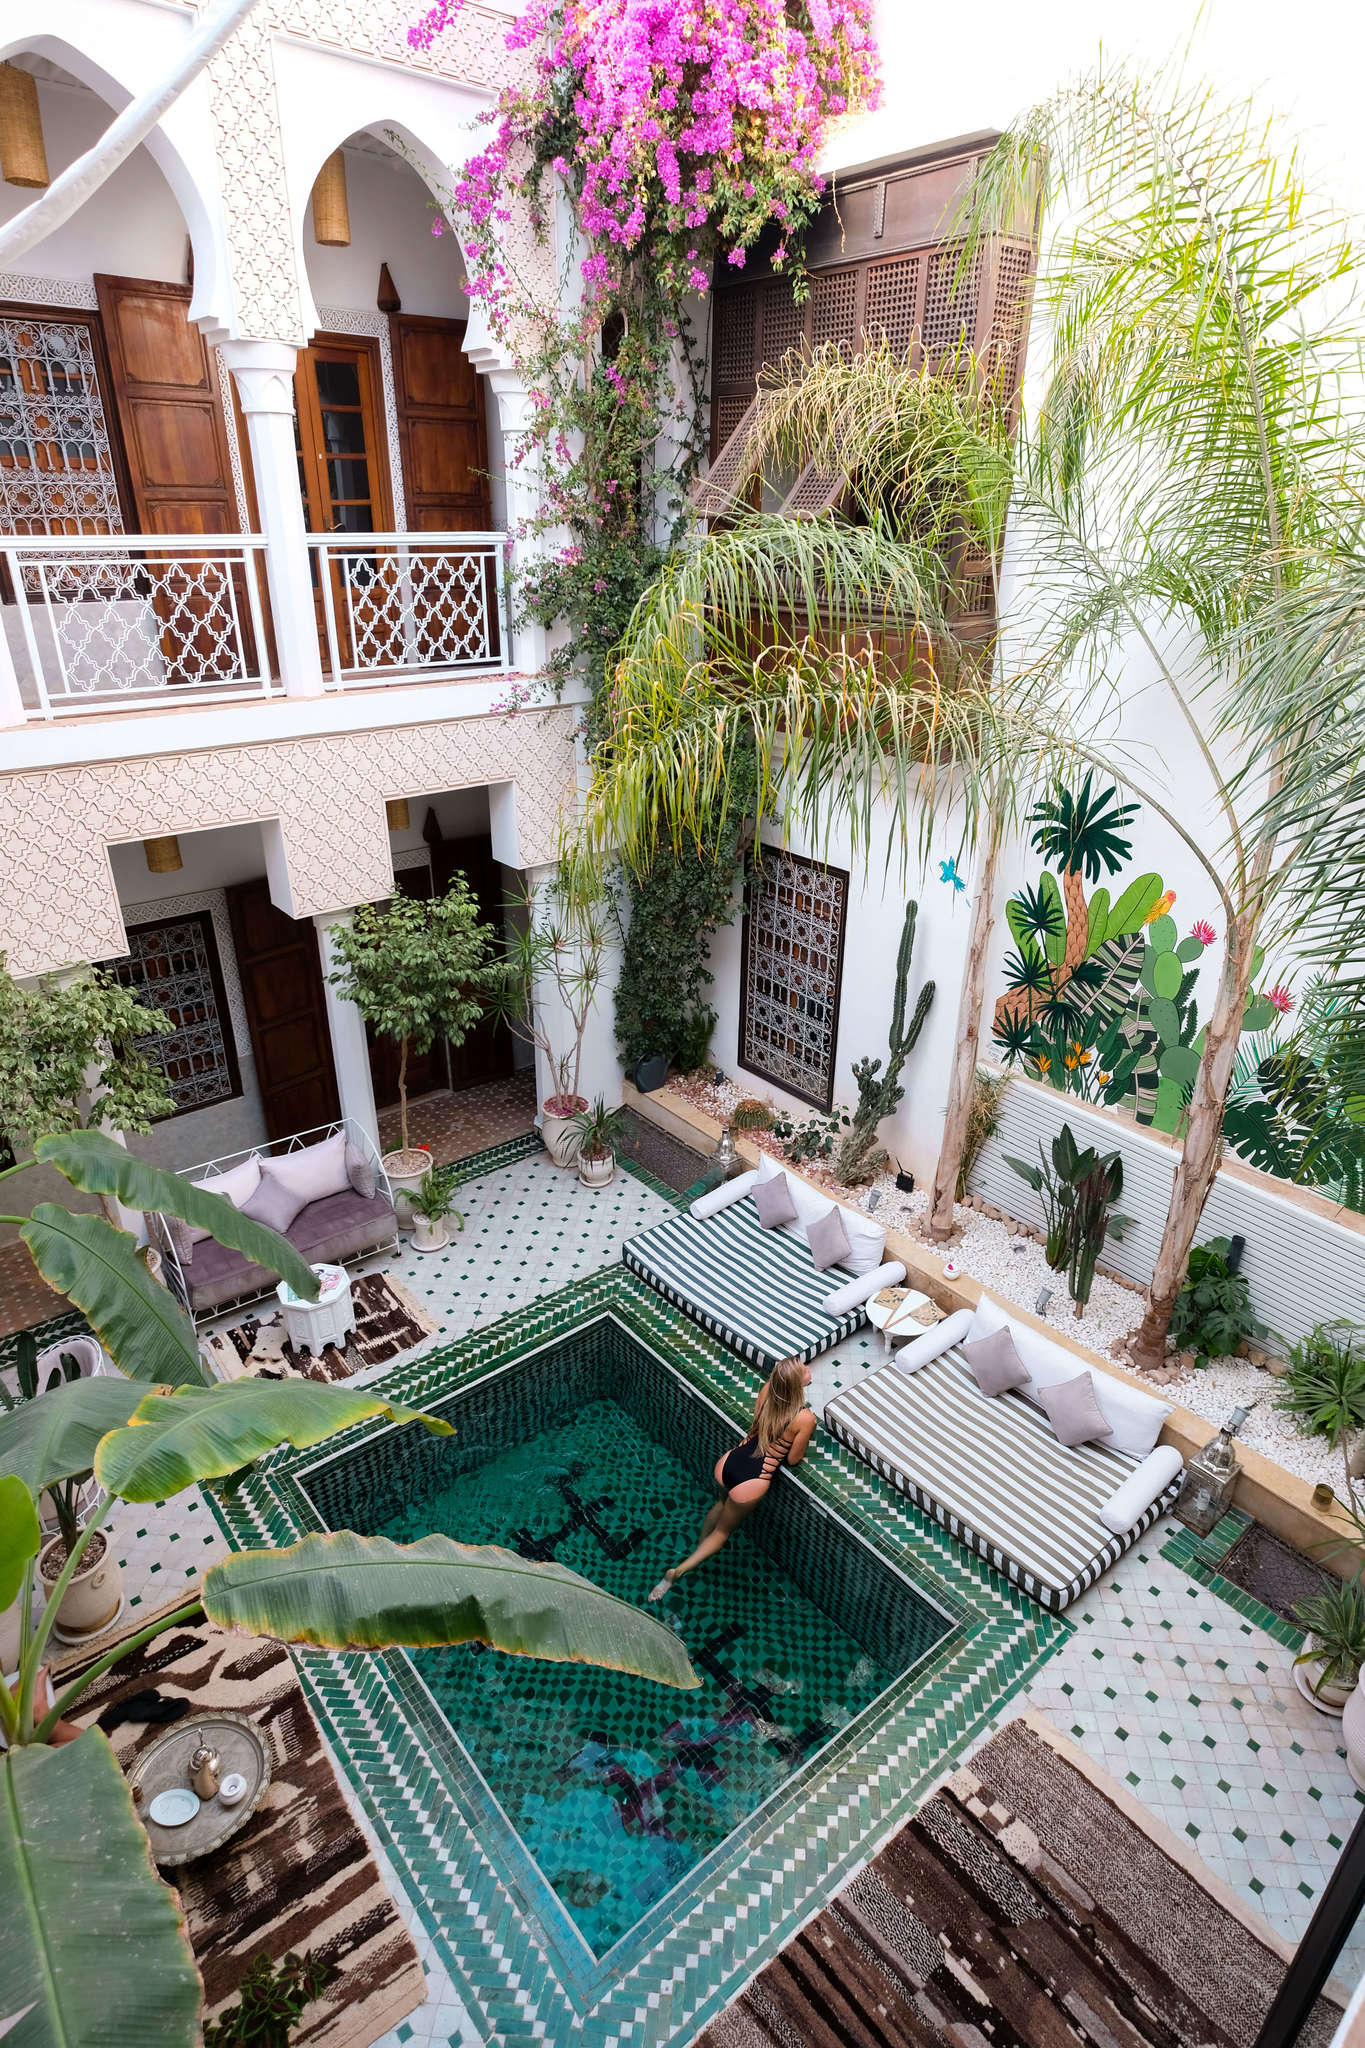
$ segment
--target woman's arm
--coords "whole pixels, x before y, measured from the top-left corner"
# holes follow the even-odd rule
[[[788,1465],[793,1466],[801,1462],[815,1429],[817,1418],[812,1410],[806,1408],[796,1420],[792,1445],[787,1456]]]

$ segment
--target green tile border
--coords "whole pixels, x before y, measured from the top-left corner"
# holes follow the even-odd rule
[[[1178,1522],[1174,1522],[1160,1554],[1232,1607],[1245,1621],[1264,1631],[1282,1646],[1298,1651],[1303,1645],[1306,1634],[1221,1574],[1217,1567],[1254,1519],[1239,1509],[1230,1508],[1204,1539]]]
[[[892,1687],[746,1830],[738,1833],[603,1960],[592,1957],[515,1837],[501,1842],[475,1832],[473,1806],[461,1800],[460,1774],[470,1769],[401,1653],[371,1658],[310,1650],[294,1652],[307,1694],[406,1891],[411,1906],[486,2040],[502,2042],[581,2040],[590,2048],[646,2048],[703,2026],[910,1813],[971,1742],[1075,1630],[1068,1619],[1047,1614],[833,1440],[820,1432],[797,1480],[956,1617],[955,1627],[914,1673]],[[747,1421],[760,1376],[619,1266],[592,1275],[369,1383],[417,1407],[462,1388],[499,1366],[609,1313],[739,1424]],[[296,1474],[326,1452],[281,1450],[258,1462],[232,1497],[211,1504],[229,1542],[239,1548],[291,1541],[320,1524]],[[494,1172],[539,1149],[534,1135],[478,1156],[478,1167]],[[348,1445],[383,1426],[348,1432]]]

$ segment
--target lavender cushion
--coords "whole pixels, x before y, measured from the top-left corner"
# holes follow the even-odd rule
[[[820,1271],[846,1263],[850,1252],[849,1240],[838,1206],[832,1206],[826,1213],[806,1222],[806,1235],[815,1269]]]
[[[373,1168],[367,1158],[354,1146],[347,1144],[345,1148],[345,1164],[350,1188],[364,1200],[373,1200],[377,1185]]]
[[[1089,1371],[1083,1371],[1071,1379],[1037,1390],[1037,1400],[1044,1410],[1059,1441],[1070,1448],[1089,1441],[1110,1439],[1110,1424],[1098,1406],[1093,1378]]]
[[[261,1161],[254,1151],[247,1159],[225,1172],[212,1172],[204,1179],[192,1184],[228,1200],[240,1209],[258,1188],[261,1176]],[[178,1227],[191,1247],[209,1237],[212,1233],[200,1226],[178,1222]]]
[[[281,1233],[286,1232],[307,1203],[305,1198],[293,1187],[268,1172],[263,1172],[260,1185],[250,1199],[241,1205],[241,1213]]]
[[[762,1227],[770,1229],[795,1221],[797,1214],[785,1176],[759,1181],[752,1190],[752,1196]]]
[[[1020,1357],[1009,1329],[1002,1328],[986,1336],[961,1345],[959,1349],[983,1394],[997,1396],[1008,1390],[1029,1385],[1029,1372]]]
[[[275,1180],[299,1196],[300,1206],[346,1191],[349,1185],[346,1133],[340,1129],[324,1141],[288,1153],[263,1159],[261,1163],[262,1176]]]

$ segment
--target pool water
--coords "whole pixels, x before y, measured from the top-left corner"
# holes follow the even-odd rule
[[[407,1653],[491,1792],[590,1947],[600,1956],[948,1631],[947,1619],[786,1475],[729,1543],[654,1610],[683,1638],[703,1686],[687,1693],[598,1667],[540,1662],[466,1645]],[[438,1405],[459,1432],[453,1440],[387,1432],[319,1467],[304,1481],[327,1522],[409,1542],[433,1531],[560,1563],[638,1605],[665,1568],[690,1550],[715,1495],[711,1469],[738,1433],[661,1361],[607,1320]]]

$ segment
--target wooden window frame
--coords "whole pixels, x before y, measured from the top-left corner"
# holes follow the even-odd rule
[[[113,478],[125,532],[129,530],[130,507],[135,502],[102,317],[98,310],[70,310],[57,307],[0,299],[0,318],[15,318],[51,324],[84,326],[89,333],[101,403],[112,458]],[[4,596],[8,602],[12,597],[6,572]]]
[[[748,992],[754,892],[763,879],[763,868],[752,861],[746,878],[744,908],[741,929],[741,957],[737,1060],[740,1068],[826,1115],[833,1106],[841,1011],[844,962],[849,914],[850,871],[776,849],[767,849],[773,855],[797,863],[811,872],[831,876],[842,884],[842,907],[833,960],[833,985],[829,1037],[829,1066],[826,1089],[822,1095],[794,1086],[790,1079],[757,1064],[748,1056],[749,1020]]]
[[[371,479],[371,502],[376,514],[375,532],[394,531],[393,499],[383,392],[382,357],[379,338],[319,331],[312,336],[306,350],[300,350],[294,377],[295,402],[300,424],[300,442],[304,445],[303,423],[306,415],[312,448],[304,451],[326,462],[321,421],[321,409],[311,363],[314,353],[333,351],[362,360],[365,368],[361,381],[361,407]],[[305,487],[308,531],[314,534],[333,531],[329,525],[315,523],[317,481],[314,471]],[[348,529],[336,529],[344,537],[358,540],[363,536]],[[330,492],[326,494],[328,511],[330,507]]]

